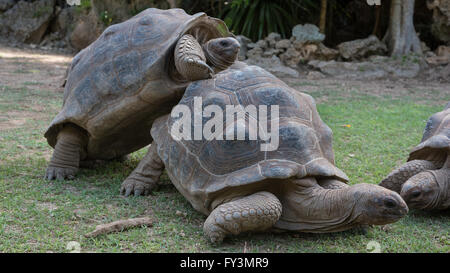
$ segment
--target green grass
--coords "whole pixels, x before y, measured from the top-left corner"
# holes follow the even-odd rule
[[[44,131],[61,106],[62,93],[54,93],[44,90],[29,90],[26,85],[21,88],[0,86],[0,115],[6,115],[11,111],[32,113],[23,126],[0,131],[0,252],[68,252],[66,246],[71,241],[80,242],[82,252],[241,252],[245,250],[249,252],[367,252],[366,246],[371,241],[379,242],[382,252],[450,252],[450,216],[449,212],[429,213],[413,211],[399,222],[383,227],[372,227],[365,233],[359,230],[330,234],[306,234],[284,233],[244,234],[228,239],[219,246],[211,245],[202,234],[202,227],[205,217],[194,210],[169,182],[166,175],[162,176],[164,183],[160,190],[147,197],[122,198],[118,193],[121,183],[136,166],[146,151],[141,150],[131,155],[130,159],[122,163],[114,162],[92,169],[82,169],[74,181],[47,181],[42,179],[51,150],[43,136]],[[317,105],[322,118],[334,131],[334,149],[338,166],[348,174],[352,183],[377,183],[396,166],[405,161],[409,150],[419,143],[426,119],[433,113],[441,110],[442,105],[435,105],[432,100],[415,102],[414,97],[397,98],[364,96],[356,91],[349,96],[341,97],[338,90],[327,89],[314,93],[314,97],[329,96],[328,103]],[[87,239],[82,236],[93,230],[97,224],[150,214],[155,220],[155,226],[138,228],[123,232]]]

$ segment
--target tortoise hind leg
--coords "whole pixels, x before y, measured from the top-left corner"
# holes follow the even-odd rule
[[[414,160],[407,162],[401,166],[390,173],[379,185],[394,191],[400,193],[403,184],[411,177],[423,171],[428,170],[434,170],[440,167],[436,165],[436,164],[430,161],[426,160]]]
[[[268,192],[257,192],[257,193],[223,204],[213,210],[205,222],[203,229],[205,233],[212,242],[221,242],[226,235],[232,234],[236,235],[242,232],[251,231],[261,231],[271,228],[280,217],[282,210],[282,205],[276,196]]]
[[[164,169],[164,165],[157,153],[157,145],[154,143],[152,143],[147,153],[144,157],[140,162],[137,167],[126,179],[122,184],[120,191],[121,195],[128,196],[133,193],[135,196],[142,195],[147,195],[156,188],[160,177]]]
[[[57,141],[51,160],[46,171],[45,178],[49,180],[56,179],[60,180],[67,179],[73,179],[79,168],[79,165],[83,150],[86,144],[86,137],[83,131],[79,128],[68,123],[58,134]]]

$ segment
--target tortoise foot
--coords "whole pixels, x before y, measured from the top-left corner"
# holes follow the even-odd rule
[[[48,180],[52,180],[54,179],[61,180],[70,179],[74,179],[76,174],[77,170],[76,168],[69,168],[53,167],[49,166],[46,171],[45,177],[44,178]]]
[[[147,195],[151,193],[158,185],[159,179],[163,171],[164,166],[157,153],[157,144],[152,144],[149,149],[147,153],[138,165],[137,167],[122,184],[120,191],[121,195],[128,196],[132,194],[136,196],[143,195]]]
[[[142,181],[132,175],[131,175],[121,184],[120,194],[126,196],[126,197],[132,195],[132,194],[136,196],[143,195],[149,195],[153,190],[157,188],[157,185],[156,181]]]

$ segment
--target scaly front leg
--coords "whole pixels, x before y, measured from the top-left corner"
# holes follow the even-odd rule
[[[82,129],[71,124],[67,124],[59,133],[57,137],[57,142],[50,162],[46,171],[45,178],[49,180],[56,179],[60,180],[69,179],[73,179],[78,170],[82,151],[86,145],[86,136]]]
[[[204,223],[204,232],[212,242],[221,242],[225,236],[232,234],[236,235],[242,232],[251,231],[261,231],[271,228],[280,217],[281,216],[282,208],[281,204],[277,197],[271,193],[267,192],[259,192],[254,194],[223,204],[214,209]]]

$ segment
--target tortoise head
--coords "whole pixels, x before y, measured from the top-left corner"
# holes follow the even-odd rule
[[[239,52],[240,46],[239,42],[235,38],[229,37],[219,38],[209,40],[203,47],[204,49],[205,55],[209,63],[211,63],[214,68],[218,71],[225,70],[234,63],[237,57]]]
[[[403,185],[400,193],[402,197],[407,203],[409,207],[417,209],[430,209],[434,208],[439,200],[440,192],[441,190],[436,178],[432,171],[425,171],[415,175],[405,182]]]
[[[358,222],[366,224],[379,225],[389,224],[395,222],[406,215],[408,212],[408,207],[407,205],[400,195],[395,192],[377,185],[369,184],[357,184],[350,188],[351,193],[355,199],[355,214],[358,215]]]

